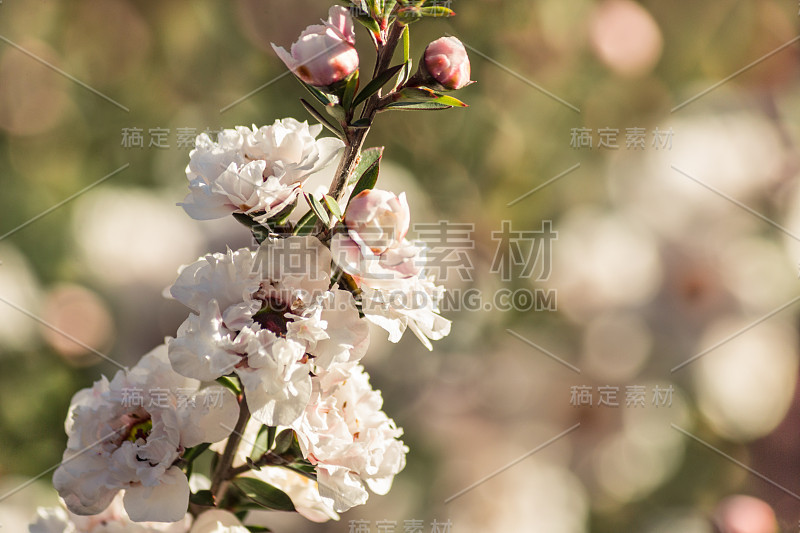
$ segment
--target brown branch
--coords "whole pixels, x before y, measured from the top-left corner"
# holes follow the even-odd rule
[[[240,402],[240,411],[238,420],[231,434],[228,439],[224,452],[213,474],[211,487],[210,489],[213,496],[216,500],[218,494],[220,494],[223,483],[228,479],[230,479],[229,474],[235,455],[242,438],[246,425],[250,418],[250,412],[243,393]]]

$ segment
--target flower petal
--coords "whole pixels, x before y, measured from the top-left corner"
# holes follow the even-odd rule
[[[178,467],[171,467],[160,479],[160,484],[153,487],[145,487],[140,484],[133,485],[126,489],[123,500],[125,508],[131,519],[136,522],[156,521],[161,522],[176,522],[183,519],[188,505],[190,492],[188,480],[183,472]]]

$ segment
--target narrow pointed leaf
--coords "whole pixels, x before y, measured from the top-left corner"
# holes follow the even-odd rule
[[[382,14],[383,18],[388,19],[392,12],[397,2],[396,0],[385,0],[383,7]]]
[[[398,78],[395,88],[401,86],[407,81],[411,74],[412,66],[412,61],[410,55],[410,33],[409,26],[405,26],[402,33],[403,49],[403,56],[404,66]]]
[[[380,27],[378,23],[371,17],[367,15],[360,15],[353,18],[360,23],[376,36],[380,36]]]
[[[382,157],[384,151],[384,147],[374,147],[363,150],[361,153],[359,161],[354,170],[349,180],[348,185],[356,184],[366,170]]]
[[[404,64],[400,64],[389,68],[381,73],[367,84],[361,92],[354,98],[353,107],[358,105],[380,90],[398,71],[404,67]]]
[[[348,80],[343,97],[342,105],[346,112],[351,109],[354,97],[357,90],[359,86],[359,70],[356,70],[350,77]]]
[[[326,94],[317,88],[310,85],[306,83],[302,80],[295,76],[295,77],[318,102],[322,105],[327,105],[333,102],[334,104],[337,101],[335,96]]]
[[[193,461],[206,450],[210,447],[210,443],[204,443],[197,446],[191,448],[185,451],[182,457],[183,460],[187,462],[191,462]]]
[[[339,220],[343,219],[341,207],[338,202],[332,197],[326,194],[323,198],[324,202],[328,208],[331,214],[332,214]]]
[[[413,110],[438,110],[451,109],[453,106],[431,102],[396,102],[398,103],[389,104],[382,109],[385,110],[410,111]]]
[[[261,457],[269,448],[269,442],[268,426],[262,425],[256,438],[254,442],[253,448],[250,457],[257,459]]]
[[[293,430],[289,429],[284,429],[275,439],[275,445],[273,451],[276,455],[281,455],[287,452],[291,447],[293,442],[294,436]]]
[[[455,16],[455,12],[451,9],[441,6],[434,6],[430,7],[422,7],[421,10],[422,15],[428,17],[450,17]]]
[[[343,135],[340,130],[335,127],[331,122],[320,113],[309,103],[306,100],[301,98],[300,100],[305,109],[324,126],[335,134],[338,137],[342,139]]]
[[[272,227],[285,224],[297,205],[297,198],[296,200],[283,209],[278,213],[267,220],[268,226],[269,224],[271,229]]]
[[[243,492],[245,496],[262,507],[273,510],[284,511],[294,511],[295,508],[290,497],[283,491],[258,479],[239,477],[232,481],[233,485]]]
[[[313,195],[305,194],[305,198],[311,208],[314,212],[318,219],[323,222],[326,227],[330,227],[330,219],[328,214],[325,210],[323,206],[318,199],[316,199]]]
[[[353,198],[362,191],[374,188],[378,178],[379,172],[380,160],[380,156],[365,170],[358,180],[351,194],[350,198]]]
[[[233,213],[232,216],[239,222],[250,230],[257,242],[262,243],[269,235],[271,230],[252,219],[251,216],[243,213]]]
[[[226,376],[222,376],[214,380],[219,384],[232,391],[237,396],[242,392],[240,387],[236,380]]]
[[[371,121],[366,118],[362,118],[352,122],[349,127],[356,128],[369,128],[371,125]]]
[[[196,493],[190,494],[190,502],[194,504],[207,507],[211,507],[215,506],[215,503],[213,495],[210,490],[201,490]]]

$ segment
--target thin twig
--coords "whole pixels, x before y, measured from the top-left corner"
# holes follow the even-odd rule
[[[244,394],[242,394],[240,405],[240,410],[239,417],[235,426],[228,439],[225,449],[221,458],[213,475],[211,487],[211,492],[215,499],[216,499],[224,482],[228,479],[230,479],[229,474],[234,458],[246,426],[250,418],[250,414]]]

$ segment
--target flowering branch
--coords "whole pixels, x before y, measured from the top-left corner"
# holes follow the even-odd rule
[[[190,191],[181,206],[191,218],[206,220],[233,216],[250,230],[260,246],[204,256],[181,270],[169,293],[191,311],[173,338],[143,357],[136,366],[75,395],[69,416],[67,449],[53,481],[70,513],[99,516],[98,522],[182,522],[174,531],[200,533],[242,531],[241,514],[256,507],[339,519],[339,513],[368,501],[368,488],[382,493],[405,465],[407,451],[400,428],[382,411],[382,399],[359,362],[369,349],[370,321],[388,331],[389,341],[398,342],[408,328],[427,346],[450,333],[450,322],[438,313],[444,289],[426,274],[424,248],[407,240],[411,213],[404,194],[376,189],[383,147],[363,148],[377,113],[389,110],[439,110],[467,105],[441,92],[468,86],[470,69],[463,45],[452,36],[429,43],[416,73],[411,75],[409,25],[424,17],[451,16],[453,11],[418,0],[352,0],[349,7],[332,6],[327,21],[308,27],[291,49],[273,48],[324,109],[323,113],[303,99],[302,104],[321,124],[286,118],[260,128],[238,127],[221,131],[215,142],[205,133],[197,137],[186,171]],[[353,12],[357,21],[368,28],[377,53],[371,79],[360,89]],[[233,466],[250,418],[262,425],[251,458],[242,466]],[[303,188],[310,177],[340,158],[327,195],[315,195]],[[226,445],[211,472],[194,472],[195,460],[216,442]],[[289,221],[302,195],[309,209],[295,224]],[[112,426],[115,436],[97,443],[84,441]],[[210,476],[210,489],[192,490],[189,481],[203,482],[202,473]],[[399,42],[403,43],[403,63],[391,66]],[[344,210],[340,203],[350,186],[353,190]],[[324,126],[337,137],[318,137]],[[131,391],[149,391],[133,400]],[[225,425],[236,417],[234,429]],[[83,454],[97,445],[97,453]]]

